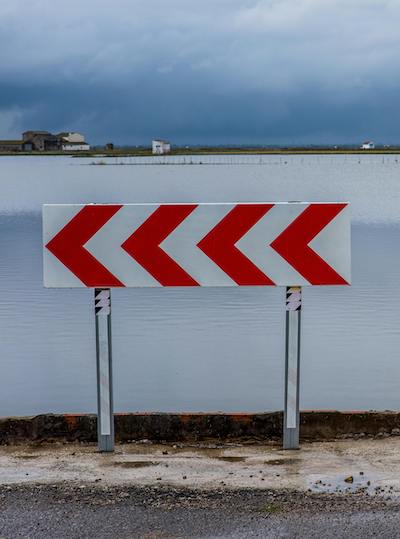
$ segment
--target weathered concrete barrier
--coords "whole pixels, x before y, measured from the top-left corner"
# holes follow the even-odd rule
[[[115,415],[116,441],[121,442],[136,441],[146,439],[156,441],[202,441],[206,440],[229,441],[239,440],[270,441],[280,441],[282,433],[282,412],[268,412],[259,414],[239,413],[235,414],[219,413],[132,413]],[[400,412],[364,412],[306,411],[301,413],[301,424],[300,435],[302,440],[313,441],[326,441],[340,438],[377,437],[400,435]],[[22,417],[0,418],[0,444],[10,444],[33,441],[68,441],[97,442],[96,416],[89,414],[82,415],[64,414],[44,414],[30,417]]]

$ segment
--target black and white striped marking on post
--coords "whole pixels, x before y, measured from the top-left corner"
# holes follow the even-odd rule
[[[286,311],[300,311],[301,309],[301,287],[288,287],[286,290]]]
[[[114,450],[114,432],[113,409],[112,374],[111,333],[111,294],[110,289],[95,289],[95,310],[96,332],[97,379],[98,417],[97,425],[98,435],[98,447],[100,452],[110,452]]]
[[[95,315],[110,315],[111,311],[110,289],[96,289],[95,296]]]
[[[283,449],[299,449],[299,422],[300,418],[299,409],[299,386],[300,364],[300,341],[301,319],[301,310],[302,296],[301,287],[288,287],[286,290],[286,350],[285,373],[285,402],[284,413],[283,436]]]

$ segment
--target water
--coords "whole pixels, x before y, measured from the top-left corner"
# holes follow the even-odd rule
[[[128,202],[207,202],[311,200],[315,201],[348,200],[352,206],[353,285],[349,287],[311,287],[304,289],[301,401],[302,409],[399,409],[398,387],[400,380],[400,325],[397,314],[400,299],[400,249],[400,163],[395,156],[367,156],[263,156],[262,165],[256,155],[239,165],[209,155],[202,165],[155,165],[137,164],[130,166],[115,165],[115,160],[102,159],[112,166],[89,166],[93,160],[62,157],[1,157],[0,162],[0,329],[2,348],[2,374],[0,378],[0,415],[24,415],[45,412],[95,412],[96,406],[94,327],[91,290],[47,290],[42,287],[41,203]],[[284,351],[284,288],[203,289],[134,289],[113,291],[113,314],[115,403],[116,411],[241,411],[282,410]]]

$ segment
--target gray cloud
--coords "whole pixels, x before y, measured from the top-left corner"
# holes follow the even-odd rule
[[[400,3],[396,0],[206,0],[199,2],[188,0],[92,0],[58,3],[48,0],[15,0],[11,3],[0,3],[0,104],[1,136],[17,136],[22,128],[79,129],[86,132],[91,142],[146,143],[153,135],[168,137],[179,143],[200,143],[345,142],[369,136],[378,140],[399,141],[397,96],[400,84],[398,51],[400,46]]]

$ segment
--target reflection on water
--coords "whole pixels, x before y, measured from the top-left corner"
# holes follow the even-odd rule
[[[69,164],[71,160],[38,159],[36,166],[29,157],[30,165],[24,160],[0,161],[0,171],[8,170],[11,174],[1,176],[7,195],[0,205],[0,245],[0,326],[2,342],[2,375],[0,379],[0,415],[19,415],[50,411],[86,412],[96,410],[94,325],[91,290],[45,290],[42,285],[41,226],[38,201],[46,202],[190,200],[207,201],[240,200],[265,200],[277,199],[350,200],[357,223],[353,228],[353,285],[349,287],[317,287],[304,289],[302,380],[302,408],[373,409],[398,409],[400,326],[398,319],[400,258],[399,251],[400,229],[392,206],[399,200],[394,186],[398,176],[396,162],[361,164],[340,159],[337,166],[348,172],[341,185],[331,157],[329,162],[307,160],[302,163],[270,167],[204,167],[87,167]],[[209,289],[134,289],[113,291],[113,313],[115,398],[117,411],[150,410],[268,410],[282,408],[284,348],[284,288]],[[352,174],[360,196],[352,183],[351,170],[358,166],[367,174],[363,186],[357,171]],[[389,185],[379,196],[371,178],[371,168],[375,170],[378,185]],[[107,181],[91,171],[106,168]],[[244,189],[239,178],[245,178],[248,188]],[[296,177],[289,180],[288,166]]]

